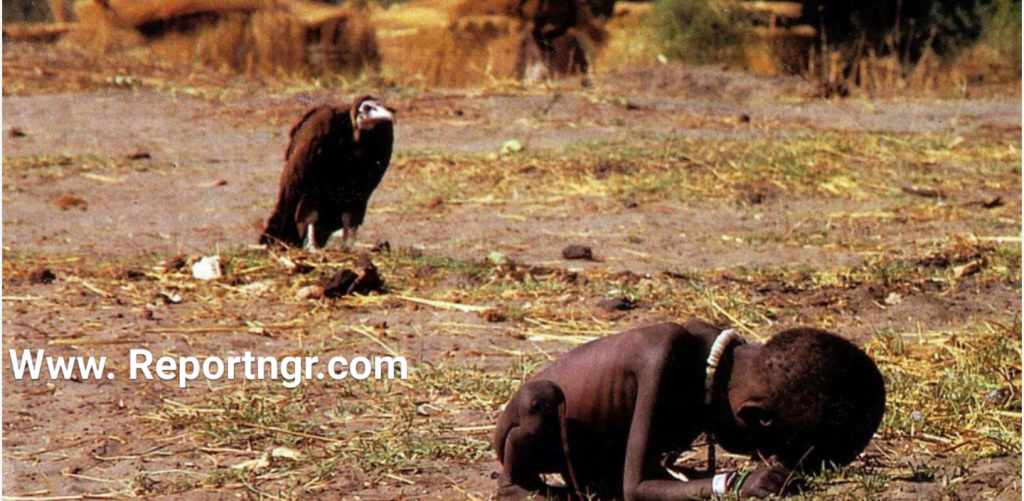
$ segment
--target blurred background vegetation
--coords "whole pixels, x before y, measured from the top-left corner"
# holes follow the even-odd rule
[[[1019,81],[1021,73],[1021,0],[804,0],[800,2],[739,2],[732,0],[657,0],[649,21],[657,33],[664,54],[671,58],[698,63],[721,63],[756,68],[779,67],[785,72],[806,74],[823,81],[843,80],[849,85],[860,86],[905,80],[917,73],[945,72],[951,79],[975,81]],[[757,61],[766,58],[776,60],[769,63]]]
[[[1021,0],[879,0],[839,1],[803,0],[803,16],[797,21],[821,30],[821,42],[842,45],[861,45],[883,51],[891,50],[915,59],[929,49],[944,55],[964,49],[981,40],[1009,53],[1016,52],[1019,59],[1021,44]],[[726,58],[734,52],[729,46],[745,43],[744,37],[738,36],[752,20],[742,10],[730,8],[739,2],[723,0],[656,0],[657,15],[654,20],[661,28],[668,51],[683,57],[709,46]]]
[[[703,0],[659,0],[636,2],[608,0],[553,0],[585,2],[597,21],[607,26],[611,42],[581,44],[600,46],[592,68],[598,70],[666,58],[694,64],[719,64],[763,74],[800,74],[835,92],[845,93],[854,87],[874,91],[896,88],[954,88],[966,84],[1020,82],[1021,73],[1021,0],[807,0],[785,1]],[[468,0],[462,8],[458,0],[317,0],[324,4],[356,6],[372,12],[367,30],[381,40],[389,39],[389,32],[400,33],[435,25],[445,26],[449,37],[466,38],[466,31],[494,32],[491,21],[476,22],[466,13],[490,15],[491,11],[515,11],[515,5],[537,0]],[[2,3],[4,23],[74,21],[76,0],[9,0]],[[407,62],[389,59],[389,51],[399,55],[408,54],[410,46],[393,50],[383,41],[380,50],[386,74],[398,77],[411,74],[435,85],[461,85],[481,81],[473,78],[444,81],[435,75],[472,71],[438,60],[428,68],[401,68]],[[473,63],[494,70],[491,60],[495,51],[523,51],[513,42],[481,38],[479,33],[470,33],[477,38],[465,46],[489,53],[470,54],[480,60]],[[449,57],[417,54],[421,60]],[[442,43],[425,39],[418,45]]]

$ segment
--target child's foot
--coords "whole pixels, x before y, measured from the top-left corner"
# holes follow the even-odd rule
[[[497,494],[497,501],[517,501],[536,500],[545,499],[536,492],[528,490],[518,485],[509,485],[499,487]]]

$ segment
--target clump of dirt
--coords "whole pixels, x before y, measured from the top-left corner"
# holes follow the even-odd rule
[[[783,191],[776,185],[766,182],[760,183],[747,183],[737,186],[739,193],[737,199],[742,205],[753,206],[765,204],[783,195]]]
[[[384,292],[384,280],[380,275],[378,269],[372,262],[367,261],[360,265],[358,271],[346,268],[331,276],[321,284],[324,297],[334,299],[354,294],[365,295],[375,292],[380,293]]]
[[[609,296],[600,298],[597,302],[598,307],[608,312],[627,311],[635,309],[637,305],[635,301],[627,297],[621,296]]]
[[[72,195],[65,195],[58,198],[53,204],[59,209],[65,211],[73,209],[79,209],[83,211],[87,209],[88,205],[87,201],[79,197]]]
[[[562,249],[562,258],[569,260],[594,260],[594,255],[592,249],[588,246],[573,244]]]
[[[188,263],[188,257],[184,255],[176,255],[171,258],[165,262],[163,267],[165,271],[169,273],[178,271],[185,267]]]
[[[391,251],[391,245],[389,241],[385,240],[377,241],[371,249],[371,252],[377,254],[389,254]]]
[[[923,258],[917,260],[916,264],[923,267],[942,268],[946,268],[959,265],[967,265],[973,263],[982,263],[986,261],[986,256],[994,252],[995,248],[991,245],[979,244],[967,242],[960,242],[950,247],[941,249]]]
[[[495,267],[492,274],[492,279],[507,279],[522,283],[528,281],[557,281],[563,283],[576,283],[580,278],[577,273],[558,268],[552,268],[541,266],[536,266],[521,264],[513,262],[509,262]]]
[[[56,277],[55,273],[48,268],[42,267],[33,269],[29,274],[28,279],[29,283],[34,284],[49,284],[55,281],[57,277]]]

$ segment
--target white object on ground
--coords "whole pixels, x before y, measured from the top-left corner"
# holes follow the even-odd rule
[[[202,258],[192,265],[191,269],[193,277],[200,280],[211,280],[219,278],[222,276],[219,259],[219,256],[207,256]]]

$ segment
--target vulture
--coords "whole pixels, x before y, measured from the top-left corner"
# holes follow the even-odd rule
[[[260,238],[260,244],[278,243],[294,247],[301,245],[308,250],[322,249],[335,231],[342,229],[343,245],[347,248],[355,243],[359,226],[363,223],[369,199],[389,166],[393,145],[394,112],[369,95],[355,98],[351,107],[320,106],[310,109],[290,130],[290,141],[285,153],[285,166],[280,182],[277,204]]]

